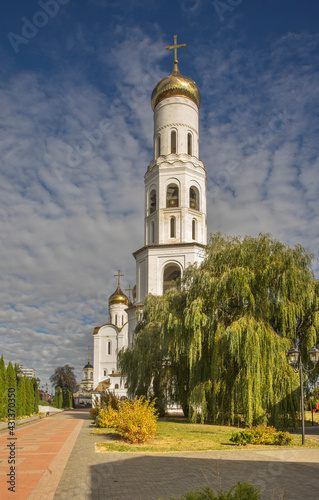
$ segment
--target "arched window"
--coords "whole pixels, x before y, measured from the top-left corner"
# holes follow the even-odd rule
[[[151,242],[154,243],[155,243],[155,224],[153,221],[151,224]]]
[[[104,369],[104,376],[107,376],[107,371],[108,370]]]
[[[87,379],[87,372],[84,373],[84,378]]]
[[[195,210],[199,210],[199,194],[198,190],[195,186],[191,186],[193,187],[190,187],[189,196],[189,207]]]
[[[119,389],[119,384],[115,384],[115,389]]]
[[[176,153],[177,151],[177,134],[175,130],[172,130],[171,133],[171,153]]]
[[[170,184],[167,188],[166,203],[166,207],[169,208],[174,208],[179,206],[179,191],[178,186],[174,184]]]
[[[117,327],[117,315],[115,315],[115,324]]]
[[[150,214],[156,211],[156,193],[155,189],[153,189],[150,194]]]
[[[124,315],[122,315],[122,327],[124,324]]]
[[[93,377],[93,372],[91,372],[90,374],[90,378],[92,381]]]
[[[196,238],[196,221],[194,218],[192,221],[192,239],[195,240]]]
[[[192,134],[189,132],[187,135],[187,153],[190,155],[192,155]]]
[[[156,158],[160,156],[161,154],[161,138],[159,134],[156,139]]]
[[[170,238],[175,238],[176,236],[176,221],[175,217],[171,217],[170,220]]]
[[[172,288],[176,288],[177,284],[176,282],[180,279],[181,275],[181,271],[178,265],[176,264],[170,264],[164,269],[163,280],[163,293],[165,293],[168,289]]]
[[[111,355],[111,341],[108,341],[107,346],[107,354],[110,355]]]

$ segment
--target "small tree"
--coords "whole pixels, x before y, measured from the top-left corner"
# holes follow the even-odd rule
[[[7,403],[8,398],[7,389],[7,377],[5,365],[4,361],[3,356],[1,356],[0,363],[0,419],[5,418],[7,415],[7,407],[8,401]]]
[[[53,384],[55,388],[59,387],[63,387],[64,391],[69,390],[73,393],[77,390],[79,386],[78,386],[74,372],[74,367],[72,367],[67,364],[66,366],[56,368],[54,374],[50,378],[51,383]]]
[[[55,404],[56,407],[60,409],[61,408],[63,407],[63,394],[61,389],[62,388],[58,386],[56,389],[54,400]]]
[[[37,413],[38,413],[39,399],[39,393],[37,381],[35,377],[32,378],[32,383],[34,395],[34,412]]]
[[[277,427],[287,427],[289,417],[295,425],[299,404],[299,379],[287,362],[286,351],[293,345],[298,345],[304,360],[308,350],[319,341],[317,334],[319,327],[319,285],[311,268],[312,258],[299,244],[291,248],[266,234],[260,234],[257,238],[225,236],[219,233],[211,236],[206,257],[200,266],[191,266],[185,270],[180,289],[167,291],[163,296],[147,296],[144,302],[143,317],[137,328],[133,346],[120,353],[120,370],[127,375],[129,394],[161,397],[170,392],[186,410],[188,405],[195,418],[200,411],[202,420],[206,419],[227,424],[233,424],[242,419],[248,425],[270,422]]]
[[[26,415],[26,408],[27,410],[26,403],[26,377],[24,376],[18,381],[17,390],[17,414],[18,416],[22,416]]]
[[[26,385],[26,415],[30,415],[34,413],[34,404],[35,398],[34,389],[33,385],[31,381],[27,376],[25,381]]]

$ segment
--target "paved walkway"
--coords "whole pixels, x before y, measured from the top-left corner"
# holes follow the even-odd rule
[[[71,452],[83,424],[83,419],[75,419],[64,412],[58,415],[17,427],[14,436],[10,436],[8,430],[3,430],[0,434],[0,500],[24,500],[28,499],[47,500],[53,499],[54,495]],[[12,485],[6,482],[9,480],[10,467],[15,467],[13,476],[14,492],[7,489]],[[10,458],[10,447],[11,449],[11,464],[9,464]]]
[[[319,498],[319,448],[315,449],[240,450],[232,451],[148,454],[134,453],[96,453],[95,443],[103,440],[103,436],[90,434],[91,426],[88,411],[74,410],[30,424],[26,424],[16,431],[17,481],[15,494],[8,492],[6,483],[8,470],[8,432],[0,432],[0,498],[18,500],[67,500],[71,499],[84,500],[156,500],[174,495],[179,499],[186,490],[193,489],[206,484],[215,488],[228,489],[238,481],[248,480],[260,488],[263,500],[307,500]]]

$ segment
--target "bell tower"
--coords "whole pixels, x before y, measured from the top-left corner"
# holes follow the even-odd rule
[[[143,303],[144,296],[149,293],[161,295],[181,276],[188,265],[203,260],[207,238],[206,207],[206,173],[204,165],[199,159],[199,137],[198,116],[201,99],[199,88],[193,80],[180,74],[178,67],[177,48],[186,46],[185,44],[177,45],[177,36],[174,35],[174,45],[165,48],[174,50],[175,55],[173,72],[158,83],[153,91],[151,101],[154,114],[154,155],[145,175],[145,192],[144,247],[133,254],[136,260],[136,305]]]

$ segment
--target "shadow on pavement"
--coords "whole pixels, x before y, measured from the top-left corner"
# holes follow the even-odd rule
[[[111,454],[105,454],[107,462],[89,467],[91,471],[91,496],[86,497],[94,500],[98,498],[129,500],[149,500],[168,499],[174,494],[178,500],[188,490],[192,490],[205,485],[212,487],[217,491],[221,486],[223,490],[227,490],[239,481],[243,482],[245,479],[261,489],[262,499],[269,500],[285,499],[289,500],[312,499],[316,497],[319,485],[319,463],[306,463],[274,461],[214,459],[187,457],[157,456],[147,455],[141,457],[127,456],[122,460],[112,460]]]

